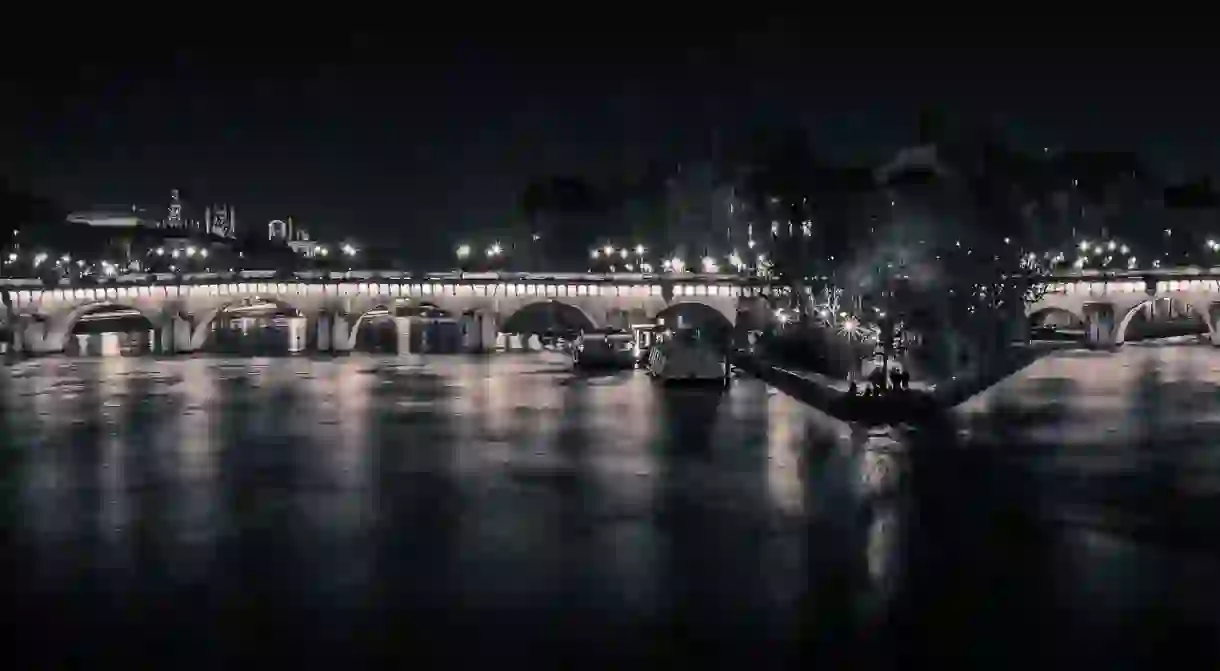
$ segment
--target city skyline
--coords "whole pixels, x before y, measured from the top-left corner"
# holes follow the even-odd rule
[[[64,62],[10,81],[17,104],[4,111],[7,153],[0,166],[19,185],[75,208],[99,202],[144,202],[177,187],[188,193],[220,194],[257,225],[291,215],[322,237],[350,234],[424,263],[448,257],[455,240],[520,225],[522,195],[532,180],[571,174],[599,184],[640,175],[651,167],[706,162],[759,128],[798,127],[829,162],[875,163],[916,142],[919,111],[934,108],[995,124],[1018,146],[1128,150],[1138,153],[1172,179],[1220,172],[1220,157],[1205,140],[1212,106],[1189,82],[1201,67],[1180,53],[1156,52],[1135,59],[1105,48],[1077,54],[994,49],[967,65],[948,49],[861,49],[764,23],[735,31],[694,30],[679,40],[623,33],[525,39],[442,35],[413,41],[366,33],[329,34],[324,49],[264,44],[238,31],[220,50],[188,32],[99,55],[66,51]]]

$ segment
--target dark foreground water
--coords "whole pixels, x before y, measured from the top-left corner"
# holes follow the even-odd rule
[[[1029,664],[1105,663],[1108,668],[1158,667],[1184,658],[1207,667],[1216,661],[1218,565],[1212,536],[1167,519],[1181,509],[1209,510],[1220,408],[1220,356],[1205,348],[1129,349],[1105,359],[1069,353],[1042,362],[962,409],[943,430],[896,441],[836,423],[755,381],[741,380],[728,392],[657,388],[640,374],[575,377],[562,359],[539,356],[307,359],[140,358],[40,359],[0,368],[0,607],[10,668],[132,663],[154,668],[227,668],[273,664],[311,667],[501,665],[629,668],[642,664],[768,668],[826,663],[835,667],[1025,668]]]

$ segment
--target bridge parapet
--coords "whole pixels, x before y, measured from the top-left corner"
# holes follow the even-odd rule
[[[1127,328],[1140,309],[1158,300],[1170,299],[1188,307],[1204,320],[1213,343],[1220,343],[1220,321],[1210,315],[1214,304],[1220,302],[1220,273],[1210,271],[1186,272],[1147,271],[1109,275],[1097,274],[1049,278],[1043,285],[1046,290],[1039,300],[1026,305],[1027,317],[1053,310],[1069,313],[1085,324],[1088,344],[1099,347],[1117,346],[1124,343]]]
[[[605,325],[613,312],[638,312],[653,318],[664,310],[683,303],[701,304],[718,312],[730,324],[735,323],[739,303],[767,293],[757,283],[711,282],[573,282],[537,281],[500,282],[486,281],[365,281],[325,283],[262,281],[192,284],[115,285],[45,288],[23,287],[9,290],[13,314],[24,318],[27,332],[24,344],[35,352],[60,352],[76,321],[88,312],[110,306],[136,309],[166,335],[161,340],[174,350],[191,351],[202,347],[213,321],[222,311],[242,301],[262,301],[278,303],[311,319],[324,315],[327,346],[345,350],[352,346],[363,315],[377,308],[426,303],[456,315],[477,314],[487,316],[492,327],[532,304],[552,302],[569,305],[581,311],[594,326]]]

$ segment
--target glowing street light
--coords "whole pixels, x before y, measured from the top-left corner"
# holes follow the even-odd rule
[[[628,258],[629,254],[629,250],[625,248],[619,249],[620,257],[624,259]]]
[[[719,267],[714,258],[709,256],[702,259],[702,264],[703,272],[708,273],[715,273],[719,271]]]
[[[468,244],[462,244],[457,247],[455,251],[457,258],[464,260],[470,257],[471,251],[471,246]]]
[[[598,259],[601,255],[601,251],[598,249],[593,249],[590,253],[590,257],[593,259]]]
[[[191,246],[186,248],[186,253],[188,257],[192,257],[196,255],[197,250],[195,247]]]
[[[18,258],[18,255],[14,252],[12,252],[8,254],[8,260],[11,262],[16,262]]]
[[[667,263],[670,269],[674,272],[680,273],[685,270],[685,263],[682,259],[675,256],[676,257],[671,258]]]
[[[491,245],[486,251],[487,257],[494,257],[498,256],[502,253],[503,249],[500,243],[496,242]]]
[[[612,245],[607,245],[602,250],[604,254],[608,257],[614,254],[614,249]]]
[[[637,244],[635,248],[635,254],[638,256],[643,256],[646,250],[642,244]]]
[[[356,255],[357,251],[351,244],[346,243],[342,245],[341,250],[344,255],[351,257]]]

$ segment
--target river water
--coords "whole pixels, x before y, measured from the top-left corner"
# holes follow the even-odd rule
[[[140,357],[44,358],[0,366],[0,552],[4,621],[38,665],[119,661],[205,669],[261,662],[313,665],[493,663],[580,666],[707,662],[775,667],[822,661],[872,667],[924,663],[983,666],[1072,661],[1132,668],[1193,653],[1215,655],[1217,566],[1211,537],[1174,519],[1208,519],[1217,480],[1215,428],[1220,416],[1220,356],[1207,347],[1127,347],[1115,355],[1057,352],[958,409],[939,432],[910,436],[870,433],[836,422],[757,381],[741,379],[728,391],[656,388],[642,373],[578,376],[556,355],[306,358]]]

